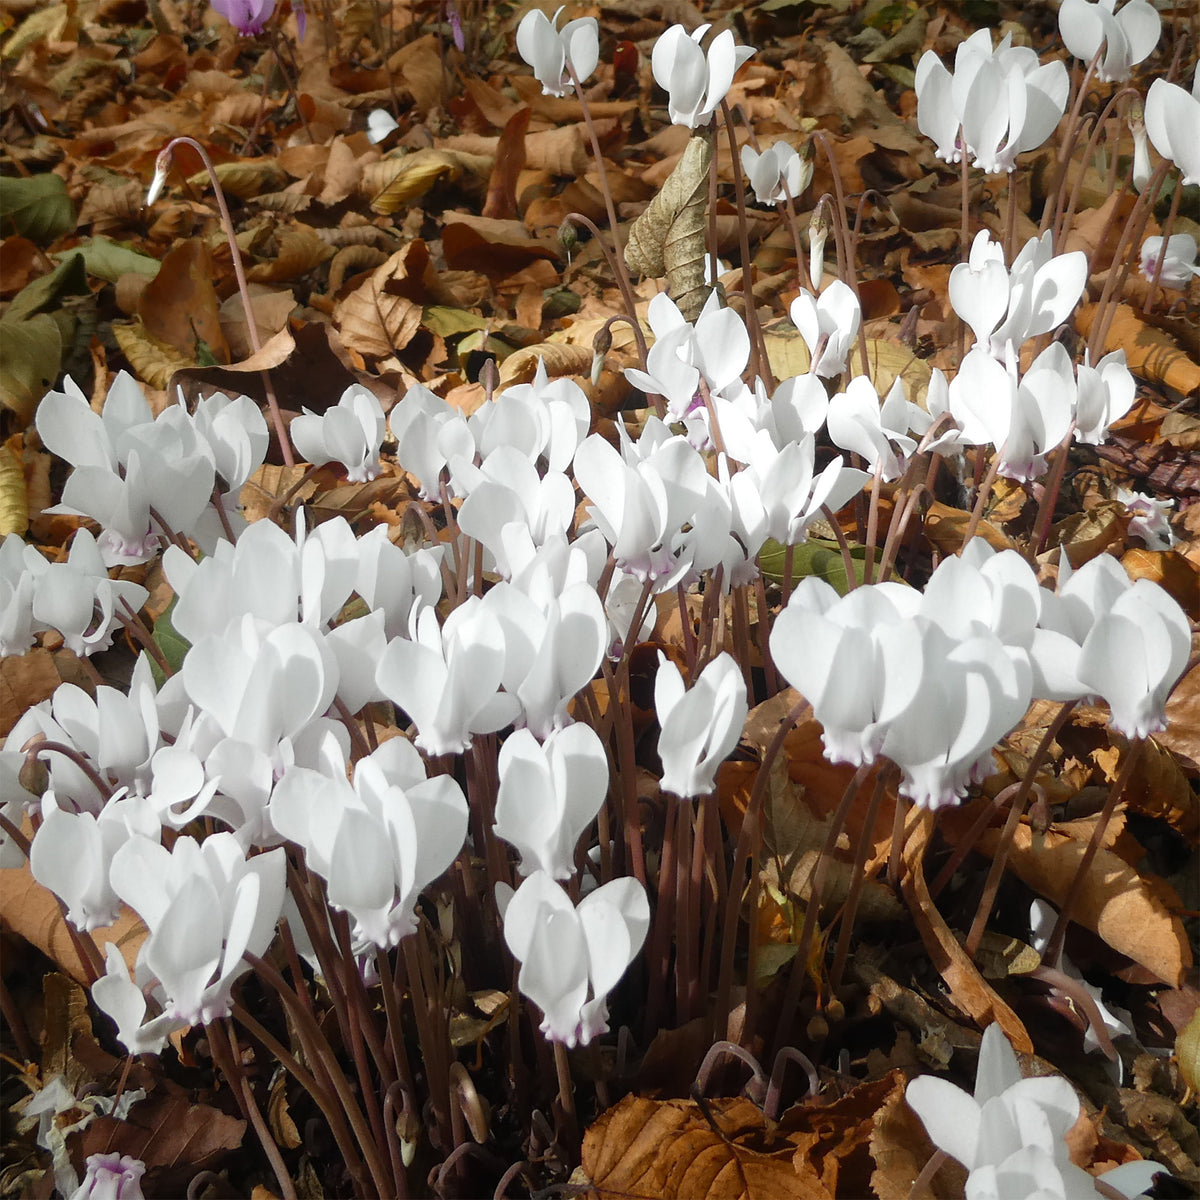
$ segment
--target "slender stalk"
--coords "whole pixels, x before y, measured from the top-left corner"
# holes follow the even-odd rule
[[[770,391],[774,386],[764,338],[753,290],[753,271],[746,217],[746,197],[732,112],[727,100],[722,99],[721,109],[729,144],[738,218],[739,244],[742,261],[742,287],[746,313],[745,318],[751,345],[750,367],[752,375],[762,378]],[[714,170],[718,156],[714,153]],[[716,249],[714,245],[713,252],[715,258]]]
[[[280,1187],[283,1200],[298,1200],[293,1182],[253,1095],[253,1090],[240,1062],[240,1050],[235,1032],[230,1022],[212,1021],[205,1028],[215,1060],[229,1079],[242,1112],[255,1132]]]
[[[1057,965],[1061,959],[1066,933],[1089,871],[1102,843],[1108,825],[1132,777],[1145,745],[1145,738],[1135,738],[1128,750],[1117,779],[1097,820],[1090,839],[1085,849],[1060,909],[1057,920],[1042,957],[1044,962],[1052,966]]]
[[[855,771],[830,821],[825,841],[810,881],[810,894],[805,910],[805,919],[792,963],[786,992],[779,1016],[774,1042],[776,1052],[791,1040],[789,1036],[804,979],[808,972],[810,955],[821,907],[830,862],[851,807],[874,764],[866,761]]]
[[[861,892],[866,880],[864,868],[873,830],[886,785],[887,770],[880,770],[864,819],[863,830],[857,844],[849,891],[843,910],[834,960],[830,975],[830,988],[835,994],[840,986],[849,950],[849,945]]]
[[[172,139],[159,154],[156,164],[156,179],[167,174],[176,145],[186,144],[198,153],[210,177],[222,222],[230,248],[235,275],[247,322],[250,345],[255,355],[262,350],[235,230],[226,200],[214,166],[206,150],[196,139],[186,136],[179,136]],[[295,465],[289,437],[268,371],[264,370],[259,374],[264,386],[269,409],[285,464],[290,467]]]
[[[753,855],[761,845],[760,829],[762,809],[772,768],[785,743],[787,736],[808,707],[807,701],[800,699],[781,722],[759,765],[738,836],[734,867],[729,879],[726,903],[714,1020],[717,1037],[724,1037],[728,1027],[734,967],[734,957],[747,869]],[[754,928],[756,914],[752,911],[749,915],[750,928]]]
[[[1177,181],[1168,215],[1161,232],[1161,244],[1155,266],[1150,279],[1149,287],[1142,311],[1147,315],[1151,310],[1160,286],[1160,279],[1168,248],[1168,243],[1173,231],[1178,212],[1183,187],[1181,181]]]
[[[636,303],[620,240],[619,228],[614,204],[608,183],[598,137],[581,83],[568,57],[565,66],[580,104],[585,126],[588,132],[597,169],[600,188],[605,204],[614,250],[610,263],[627,309],[637,342],[643,371],[647,370],[647,345],[637,317]],[[570,219],[574,219],[577,214],[570,214]]]
[[[822,130],[814,132],[814,140],[822,147],[831,171],[836,199],[834,219],[835,235],[841,238],[843,249],[843,271],[846,281],[861,304],[856,267],[853,257],[853,245],[847,223],[843,185],[838,165],[828,138]],[[860,321],[858,340],[862,374],[869,377],[869,363],[865,330]]]

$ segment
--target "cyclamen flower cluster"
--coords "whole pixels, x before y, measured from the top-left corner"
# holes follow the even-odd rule
[[[918,62],[914,84],[918,100],[917,127],[936,143],[936,156],[952,164],[960,161],[965,153],[973,156],[973,165],[990,174],[1012,172],[1019,154],[1039,147],[1055,129],[1065,110],[1070,82],[1065,65],[1057,60],[1043,65],[1033,49],[1013,45],[1009,34],[993,49],[991,32],[983,28],[961,43],[956,51],[954,72],[950,73],[933,51],[927,51]]]
[[[1164,704],[1187,662],[1191,642],[1189,620],[1174,600],[1150,581],[1131,582],[1117,560],[1101,555],[1072,573],[1064,555],[1056,593],[1041,589],[1029,564],[1013,551],[995,552],[983,539],[974,539],[957,558],[944,559],[922,593],[894,582],[862,586],[841,597],[822,579],[802,579],[771,631],[770,648],[775,664],[788,681],[809,700],[823,727],[827,758],[859,766],[883,755],[901,767],[901,792],[921,805],[935,809],[954,802],[994,770],[992,748],[1024,715],[1032,698],[1066,700],[1098,695],[1110,705],[1112,726],[1129,737],[1141,737],[1165,727]]]
[[[208,553],[228,528],[245,525],[235,507],[240,489],[264,460],[269,439],[264,417],[247,396],[232,400],[220,393],[200,402],[193,416],[181,402],[169,406],[156,419],[136,382],[120,371],[110,388],[100,415],[93,411],[82,391],[68,377],[64,392],[48,392],[37,409],[36,427],[45,447],[75,467],[64,488],[62,503],[48,511],[91,517],[104,528],[98,543],[105,566],[146,562],[172,532],[190,537]]]

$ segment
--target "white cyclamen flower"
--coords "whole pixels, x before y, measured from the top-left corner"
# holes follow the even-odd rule
[[[1018,153],[1038,148],[1053,131],[1064,112],[1070,88],[1066,66],[1058,60],[1042,65],[1034,51],[1026,47],[1014,47],[1008,34],[993,51],[990,30],[982,29],[959,45],[952,75],[933,51],[925,52],[918,64],[914,79],[918,100],[918,128],[937,143],[936,155],[948,162],[959,162],[965,149],[974,155],[974,165],[990,174],[1013,171]]]
[[[671,122],[693,129],[707,125],[728,92],[738,68],[756,52],[752,47],[735,46],[733,31],[726,29],[713,39],[706,54],[699,45],[712,25],[704,23],[689,34],[682,25],[673,25],[660,35],[653,50],[651,64],[654,81],[668,93],[668,110]]]
[[[789,315],[814,359],[809,371],[827,379],[844,371],[849,350],[858,333],[861,322],[861,308],[853,290],[841,280],[835,280],[817,297],[803,288],[790,306]]]
[[[497,884],[497,899],[503,918],[506,944],[521,964],[518,989],[543,1011],[542,1032],[549,1039],[570,1046],[585,1045],[608,1029],[607,994],[615,987],[644,942],[649,925],[649,906],[643,886],[631,877],[616,878],[585,896],[576,908],[563,888],[542,870],[529,875],[515,892],[503,884]]]
[[[738,743],[748,711],[745,681],[738,663],[725,651],[710,661],[687,691],[680,670],[659,651],[659,666],[655,679],[655,708],[661,728],[658,749],[663,764],[662,789],[684,799],[705,796],[714,789],[716,770]]]
[[[782,203],[800,196],[811,180],[813,172],[811,152],[806,156],[783,140],[775,142],[760,154],[747,144],[741,148],[741,162],[758,202],[765,205]]]
[[[434,755],[463,752],[469,747],[474,733],[493,732],[509,724],[520,711],[520,700],[499,690],[505,667],[506,646],[503,633],[479,597],[471,597],[447,616],[444,626],[439,626],[434,608],[414,606],[410,619],[410,637],[392,639],[379,663],[376,678],[380,691],[405,711],[417,726],[417,745]]]
[[[1059,12],[1059,30],[1064,44],[1071,54],[1089,64],[1103,45],[1104,53],[1096,68],[1096,77],[1101,83],[1127,81],[1133,67],[1144,60],[1156,47],[1161,31],[1161,17],[1149,0],[1127,0],[1118,11],[1114,11],[1117,0],[1064,0]]]
[[[285,884],[285,859],[282,847],[247,859],[234,834],[217,832],[201,843],[189,836],[179,836],[170,852],[153,839],[134,835],[115,853],[109,875],[113,889],[144,921],[150,933],[138,953],[138,966],[162,985],[164,1017],[186,1024],[200,1024],[229,1015],[232,983],[250,968],[243,958],[245,952],[261,956],[271,943],[282,907]],[[104,990],[97,996],[98,982],[92,990],[98,1004],[105,1008]]]
[[[599,57],[599,42],[598,23],[594,17],[580,18],[567,22],[560,31],[555,27],[562,10],[560,6],[552,23],[540,9],[533,9],[524,16],[517,29],[516,44],[521,57],[532,67],[545,95],[564,96],[571,82],[567,67],[569,63],[581,85],[595,72]]]
[[[1189,94],[1183,87],[1158,78],[1151,84],[1145,103],[1144,113],[1146,130],[1156,150],[1165,158],[1171,159],[1181,172],[1183,187],[1200,183],[1200,67],[1196,73],[1193,91]]]
[[[304,848],[307,865],[326,880],[330,905],[354,918],[354,938],[386,949],[417,929],[415,907],[421,891],[446,870],[461,850],[468,825],[468,807],[459,785],[447,774],[428,778],[418,751],[405,738],[395,737],[355,764],[352,783],[346,781],[346,759],[333,750],[320,770],[297,766],[288,769],[275,787],[270,804],[270,822],[280,834]]]
[[[367,133],[368,141],[373,145],[380,143],[399,127],[398,123],[386,109],[375,109],[368,114],[367,123]]]
[[[517,870],[525,876],[538,869],[557,879],[568,879],[574,872],[574,851],[579,839],[599,811],[607,793],[609,778],[608,759],[598,735],[586,724],[576,723],[555,731],[540,745],[528,729],[515,730],[505,741],[498,758],[499,783],[494,832],[515,847],[522,856]]]
[[[304,414],[293,419],[289,427],[289,434],[296,448],[306,461],[315,466],[335,461],[346,467],[348,482],[364,482],[376,478],[380,470],[379,454],[385,430],[385,417],[377,396],[359,384],[352,384],[343,393],[337,404],[318,415],[305,410]]]

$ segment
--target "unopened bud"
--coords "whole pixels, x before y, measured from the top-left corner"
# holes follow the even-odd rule
[[[830,229],[830,223],[826,211],[826,205],[821,202],[813,212],[809,225],[810,252],[809,257],[809,275],[814,290],[819,290],[824,271],[824,249]]]
[[[46,740],[43,735],[38,735],[27,747],[24,761],[18,773],[18,783],[29,793],[40,798],[49,788],[49,773],[45,762],[39,755],[39,743]]]
[[[571,255],[579,240],[577,228],[574,223],[568,218],[563,220],[558,229],[558,236],[560,244],[566,252],[569,264]]]

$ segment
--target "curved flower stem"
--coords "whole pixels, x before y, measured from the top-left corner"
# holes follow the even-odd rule
[[[125,612],[116,614],[127,634],[145,650],[168,678],[175,672],[150,631],[138,615],[131,607],[126,599],[122,596],[120,603]]]
[[[844,569],[847,577],[847,589],[852,590],[859,585],[853,567],[853,560],[848,542],[845,534],[832,511],[827,505],[822,505],[820,509],[831,527],[840,550]]]
[[[927,1193],[929,1183],[940,1168],[950,1157],[942,1150],[935,1150],[913,1183],[908,1193],[909,1200]]]
[[[111,797],[114,789],[100,774],[92,762],[78,749],[65,743],[49,740],[36,740],[32,738],[20,749],[27,755],[32,753],[38,756],[47,753],[57,753],[71,761],[89,780],[97,788],[105,804]]]
[[[1161,243],[1154,270],[1151,275],[1147,295],[1142,307],[1143,315],[1150,312],[1160,286],[1161,273],[1167,254],[1169,241],[1177,218],[1182,190],[1182,183],[1178,181],[1173,192],[1171,204],[1167,218],[1161,230]]]
[[[830,979],[830,991],[836,993],[840,985],[849,951],[849,945],[860,896],[866,881],[864,868],[873,830],[886,785],[887,769],[880,771],[864,819],[863,830],[857,844],[849,889],[841,917],[841,922]]]
[[[210,177],[222,222],[230,248],[235,275],[247,322],[250,345],[255,354],[262,350],[235,230],[226,200],[214,166],[206,150],[196,139],[186,136],[176,136],[159,153],[156,163],[156,180],[164,178],[170,167],[174,148],[185,143],[198,153]],[[285,465],[290,467],[295,465],[289,437],[268,371],[263,370],[260,374],[264,387],[269,409]]]
[[[240,1061],[240,1049],[235,1032],[229,1022],[211,1021],[205,1027],[214,1059],[230,1081],[241,1111],[253,1129],[280,1187],[283,1200],[298,1200],[293,1182],[253,1095],[253,1090]]]
[[[781,1009],[774,1039],[775,1052],[790,1042],[790,1031],[803,984],[809,970],[809,960],[832,856],[851,807],[868,775],[875,765],[872,760],[859,766],[847,785],[837,809],[831,817],[825,841],[810,880],[809,898],[805,910],[805,919],[791,966],[786,993]]]
[[[1002,446],[995,451],[986,473],[978,488],[975,502],[963,538],[963,545],[967,544],[976,533],[983,517],[991,491],[997,477],[1006,446]]]
[[[1072,421],[1063,439],[1053,452],[1054,460],[1047,482],[1043,488],[1030,545],[1032,560],[1045,549],[1069,454],[1069,449],[1075,430],[1075,422]]]
[[[29,839],[24,834],[22,830],[7,817],[0,813],[0,830],[6,835],[28,860],[31,847]]]
[[[385,1196],[389,1192],[387,1168],[346,1077],[314,1017],[298,999],[275,968],[268,962],[246,951],[243,956],[266,985],[279,994],[295,1021],[298,1035],[304,1043],[306,1057],[310,1063],[320,1062],[340,1104],[341,1112],[349,1122],[361,1154],[345,1153],[350,1147],[339,1142],[347,1167],[355,1181],[361,1196]],[[331,1121],[331,1131],[336,1131],[340,1123]]]
[[[1152,210],[1155,198],[1172,164],[1165,158],[1156,169],[1134,206],[1124,226],[1100,299],[1097,303],[1088,342],[1089,361],[1095,362],[1102,352],[1117,305],[1115,297],[1119,296],[1130,269],[1129,247],[1139,241]]]
[[[841,239],[843,250],[842,264],[845,281],[851,288],[862,309],[855,261],[853,257],[854,247],[847,221],[843,186],[839,168],[828,138],[822,130],[814,133],[814,140],[822,147],[831,171],[836,199],[834,218],[835,235]],[[866,336],[863,322],[859,322],[858,341],[861,364],[861,372],[865,377],[870,375]]]
[[[752,375],[762,378],[769,391],[774,390],[774,383],[753,290],[753,271],[746,220],[746,197],[732,112],[727,100],[723,99],[720,104],[729,144],[739,231],[739,246],[742,262],[742,289],[746,311],[745,320],[751,343],[750,371]],[[714,145],[713,164],[716,171],[717,157]],[[717,247],[713,246],[712,251],[715,259]]]
[[[1080,171],[1072,188],[1068,203],[1061,213],[1056,212],[1055,245],[1066,236],[1073,221],[1084,179],[1086,165],[1092,158],[1099,140],[1103,135],[1112,111],[1121,99],[1127,97],[1135,97],[1140,94],[1134,88],[1122,88],[1111,97],[1094,124],[1083,156]]]
[[[1026,775],[1019,783],[1003,790],[995,799],[992,807],[982,813],[964,837],[959,839],[952,854],[929,887],[930,898],[936,900],[991,822],[994,809],[1006,802],[1010,792],[1014,797],[1011,807],[1023,811],[1028,794],[1036,785],[1032,782],[1039,768],[1048,756],[1050,748],[1078,701],[1073,700],[1064,703],[1048,728],[1029,763]],[[993,858],[1004,859],[1011,839],[1006,826],[1001,848]]]
[[[613,252],[610,261],[630,318],[633,324],[641,358],[643,371],[647,371],[647,349],[644,336],[637,321],[636,303],[629,274],[624,259],[615,207],[608,183],[598,137],[581,83],[568,56],[564,64],[580,104],[584,122],[588,132],[596,162],[600,189],[604,200],[613,243]],[[570,219],[575,219],[576,214],[569,214]],[[594,232],[595,226],[588,222]]]
[[[1111,1062],[1118,1062],[1119,1056],[1094,998],[1079,980],[1072,978],[1059,969],[1042,964],[1026,974],[1025,978],[1036,980],[1043,983],[1067,996],[1083,1014],[1099,1047]]]
[[[1137,737],[1130,745],[1118,776],[1098,817],[1090,839],[1081,857],[1042,957],[1045,963],[1055,966],[1060,962],[1067,930],[1090,868],[1099,850],[1109,823],[1132,777],[1146,742],[1145,737]]]
[[[1059,250],[1060,237],[1065,235],[1065,228],[1057,228],[1067,177],[1067,167],[1078,140],[1081,111],[1088,85],[1105,49],[1102,45],[1093,57],[1076,89],[1072,106],[1057,157],[1060,177],[1054,203],[1045,205],[1041,226],[1042,232],[1054,230],[1053,242],[1055,251]],[[1072,73],[1077,75],[1078,68],[1077,64]],[[1088,160],[1085,154],[1084,163]]]

